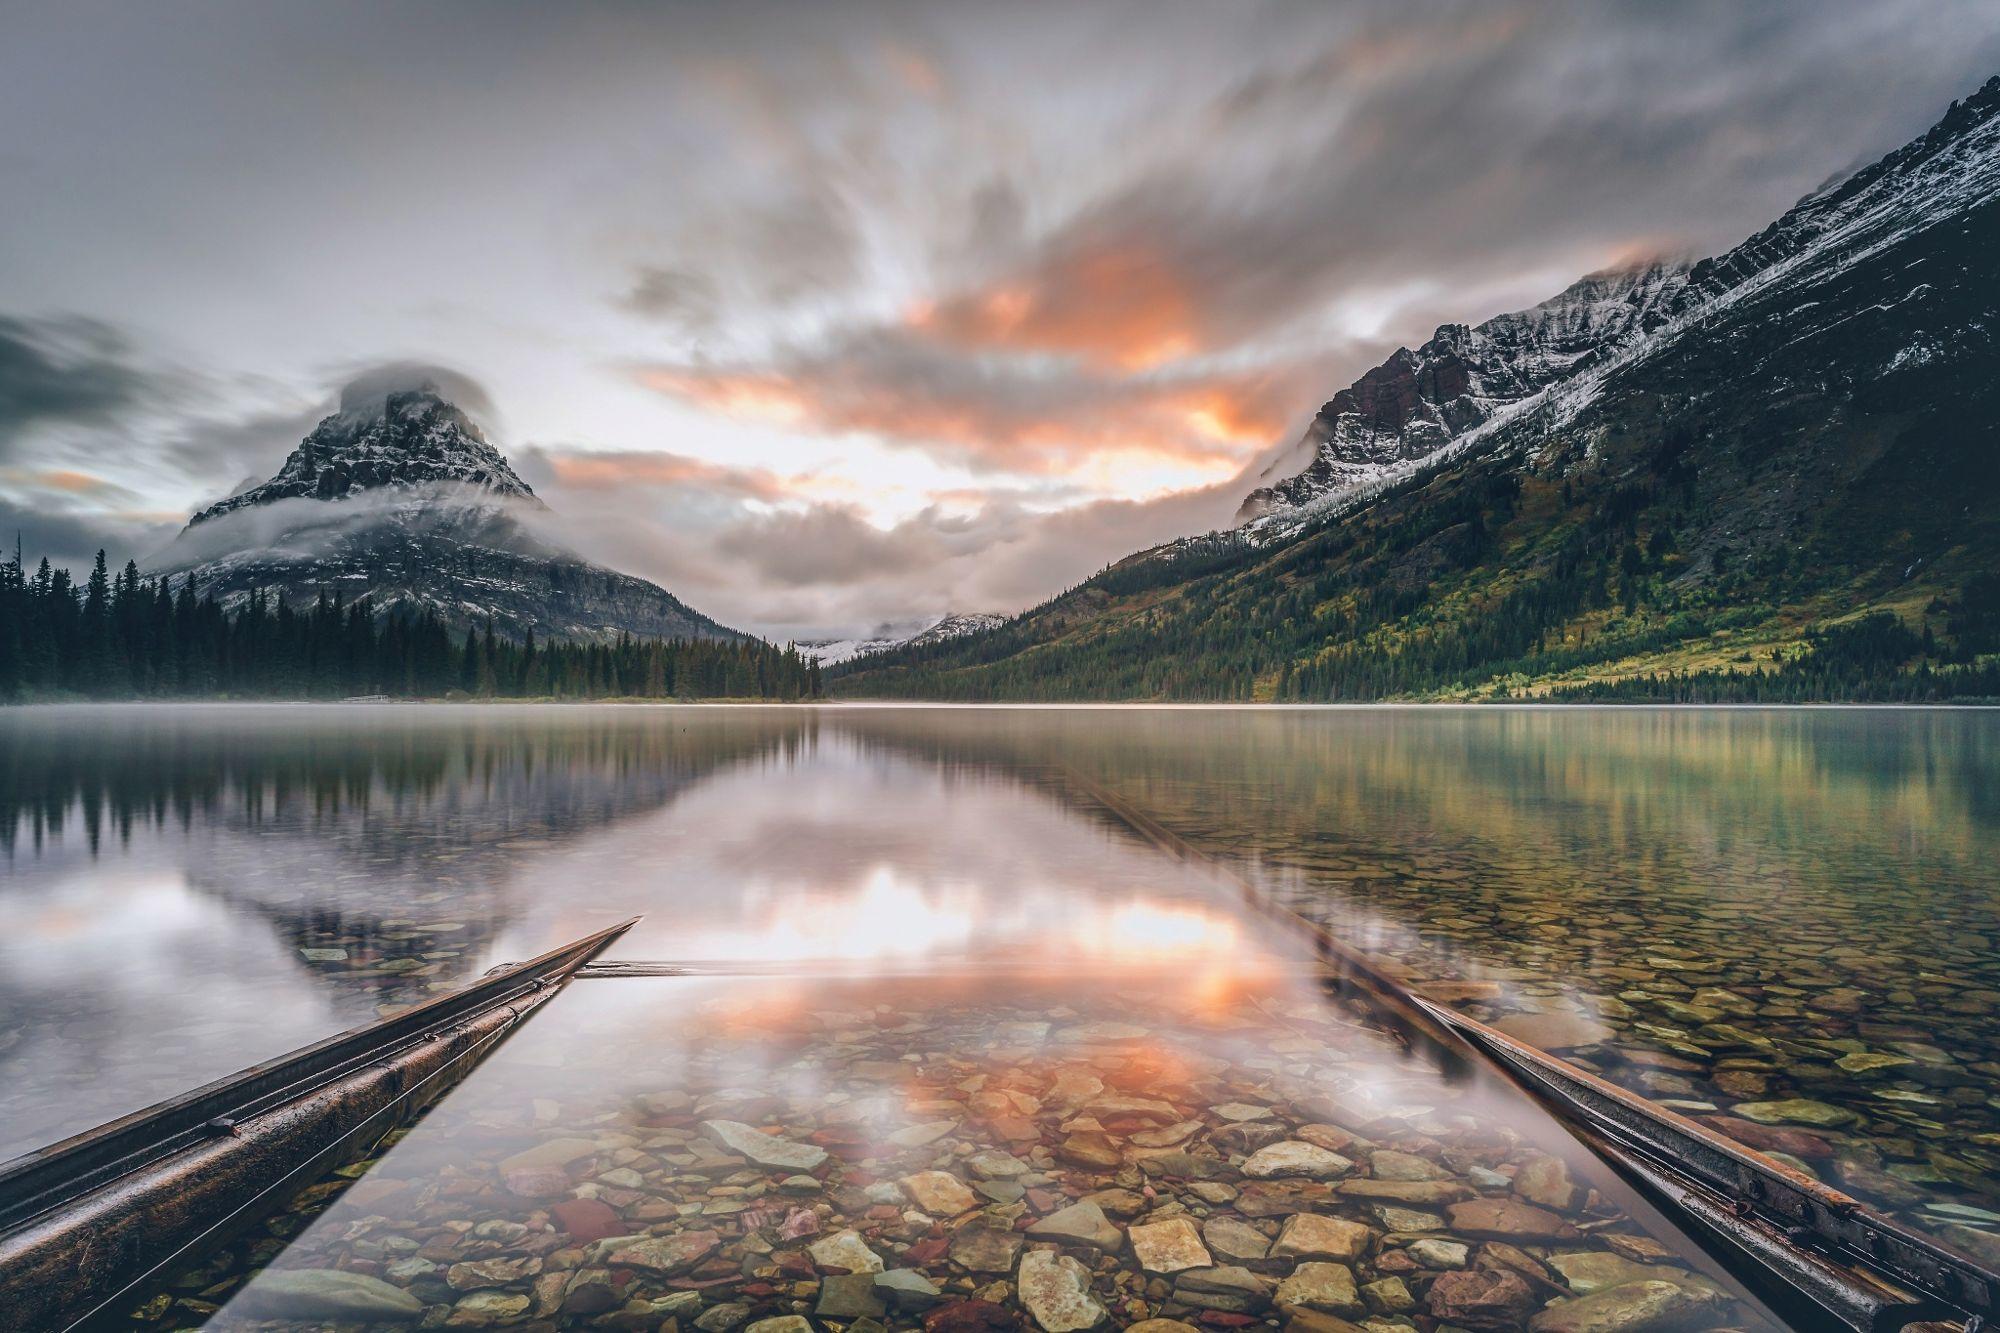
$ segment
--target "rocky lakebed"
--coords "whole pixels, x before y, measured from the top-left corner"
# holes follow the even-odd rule
[[[1298,978],[1191,970],[1151,977],[705,978],[578,980],[439,1106],[380,1153],[305,1190],[291,1207],[133,1312],[134,1327],[626,1329],[806,1333],[810,1330],[1227,1330],[1605,1333],[1780,1327],[1522,1096],[1476,1069],[1447,1075],[1418,1059],[1359,1001],[1334,1002]]]

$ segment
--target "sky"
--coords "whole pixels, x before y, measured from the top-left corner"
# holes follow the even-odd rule
[[[1019,611],[1138,548],[1227,524],[1259,468],[1296,437],[1322,402],[1396,347],[1547,298],[1585,272],[1650,256],[1714,254],[1759,229],[1801,195],[1908,140],[2000,68],[2000,12],[1989,3],[1352,3],[580,4],[0,1],[0,531],[60,563],[84,564],[97,546],[144,564],[198,507],[274,470],[349,382],[387,364],[440,366],[583,554],[657,581],[717,620],[778,638],[832,637],[964,611]]]

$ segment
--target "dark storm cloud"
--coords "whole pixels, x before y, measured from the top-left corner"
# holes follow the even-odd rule
[[[14,454],[28,427],[57,423],[101,424],[144,401],[155,389],[154,377],[132,364],[125,341],[106,325],[86,319],[30,320],[0,315],[0,462]]]

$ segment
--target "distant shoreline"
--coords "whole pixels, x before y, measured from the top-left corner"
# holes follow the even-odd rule
[[[41,699],[0,702],[0,711],[45,708],[150,708],[173,707],[258,708],[442,708],[523,707],[784,708],[856,710],[1171,711],[1303,712],[1413,710],[1446,711],[1744,711],[2000,711],[2000,701],[1897,702],[1893,701],[1717,702],[1506,700],[1386,700],[1339,702],[1271,702],[1154,700],[972,701],[876,699],[816,699],[778,700],[752,697],[676,700],[637,696],[583,699],[546,697],[325,699],[321,698]]]

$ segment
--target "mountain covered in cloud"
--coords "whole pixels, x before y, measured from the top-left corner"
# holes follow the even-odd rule
[[[1024,615],[941,654],[886,653],[850,667],[840,686],[846,694],[986,698],[1144,697],[1337,699],[1574,689],[1619,697],[1673,697],[1691,679],[1711,697],[1933,697],[1977,676],[2000,642],[2000,78],[1993,79],[1905,147],[1804,199],[1752,238],[1716,258],[1591,275],[1539,307],[1474,326],[1447,325],[1420,348],[1401,350],[1329,401],[1289,459],[1247,500],[1242,527],[1142,551]]]
[[[379,399],[345,400],[341,410],[324,418],[290,455],[277,475],[195,513],[190,527],[251,507],[288,499],[334,501],[350,499],[371,491],[410,491],[447,482],[540,508],[541,502],[459,406],[445,400],[434,384],[413,389],[384,392]]]
[[[192,582],[197,593],[233,606],[257,591],[300,607],[328,594],[383,614],[433,612],[456,630],[491,621],[503,635],[575,640],[617,636],[731,639],[745,637],[700,614],[652,583],[592,564],[565,549],[554,535],[555,518],[473,421],[430,380],[349,395],[303,439],[274,477],[198,511],[180,535],[150,563],[149,573]]]

